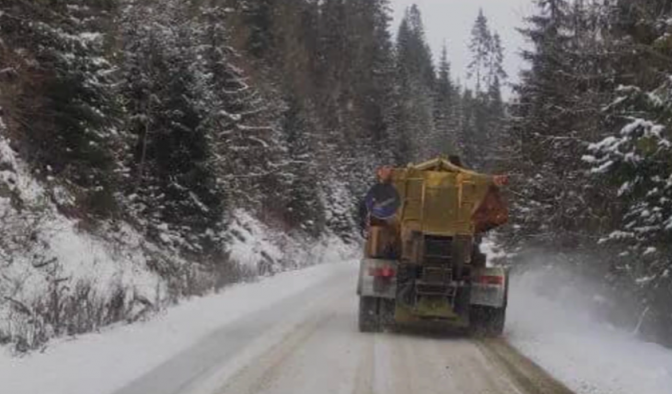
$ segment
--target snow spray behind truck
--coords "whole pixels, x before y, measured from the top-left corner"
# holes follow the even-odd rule
[[[379,183],[371,189],[365,200],[368,214],[365,256],[361,262],[357,292],[360,298],[359,311],[359,329],[363,332],[376,332],[387,326],[434,326],[449,328],[467,328],[490,335],[499,335],[503,332],[508,295],[508,275],[503,267],[486,267],[486,256],[479,251],[480,236],[485,232],[502,225],[508,221],[508,210],[500,195],[500,187],[508,180],[503,176],[489,176],[464,169],[444,159],[440,158],[405,168],[384,168],[378,171]]]

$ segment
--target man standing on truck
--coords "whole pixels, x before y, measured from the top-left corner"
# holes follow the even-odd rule
[[[365,197],[359,204],[360,227],[363,233],[371,224],[383,224],[393,219],[400,204],[400,200],[398,192],[392,183],[393,169],[387,165],[377,170],[377,182],[368,192]]]
[[[388,258],[396,258],[399,252],[397,246],[397,235],[395,218],[401,203],[399,194],[392,182],[393,174],[393,168],[385,166],[378,169],[377,174],[377,182],[369,191],[360,205],[360,223],[362,234],[365,238],[369,239],[372,249],[368,251],[375,254],[380,253]]]

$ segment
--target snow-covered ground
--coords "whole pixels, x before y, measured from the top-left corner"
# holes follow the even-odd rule
[[[53,342],[41,353],[34,353],[18,358],[13,357],[8,351],[0,349],[0,392],[15,394],[104,394],[114,392],[179,354],[218,329],[242,317],[273,306],[282,300],[298,294],[343,271],[351,272],[354,261],[326,264],[299,271],[283,273],[256,283],[237,285],[227,289],[220,294],[188,301],[147,322],[124,326],[112,327],[101,332]]]
[[[282,393],[281,387],[305,384],[314,389],[321,387],[319,381],[327,382],[341,388],[355,386],[362,388],[359,392],[389,394],[389,391],[372,390],[381,382],[366,380],[390,362],[384,354],[404,352],[400,359],[434,357],[442,369],[450,367],[451,374],[424,368],[416,373],[438,374],[433,378],[462,387],[461,392],[478,392],[480,384],[498,382],[493,392],[511,392],[505,384],[514,384],[502,369],[488,364],[488,356],[479,353],[479,346],[461,339],[418,338],[405,335],[363,336],[356,331],[356,298],[353,291],[358,266],[347,248],[330,248],[329,263],[282,274],[256,282],[232,286],[217,294],[184,302],[145,322],[108,328],[101,332],[51,342],[45,350],[18,357],[0,347],[0,392],[16,394],[92,394],[210,393],[210,389],[228,387],[224,392],[238,392],[235,387],[258,384],[257,377],[264,376],[259,393]],[[554,272],[534,270],[513,277],[506,336],[511,344],[578,394],[669,394],[672,386],[672,350],[640,341],[628,332],[621,331],[599,321],[594,311],[582,304],[583,291],[567,284]],[[459,368],[495,368],[500,375],[493,381],[478,381],[471,387]],[[344,375],[331,373],[319,363],[337,366]],[[458,360],[454,354],[464,354],[464,360]],[[428,392],[441,392],[427,386]],[[226,386],[230,377],[233,387]]]
[[[511,344],[578,394],[668,394],[672,392],[672,350],[655,344],[643,342],[630,333],[612,326],[599,319],[600,308],[589,307],[590,288],[577,287],[555,270],[537,269],[513,277],[507,321],[506,337]]]
[[[70,318],[73,327],[78,322],[90,320],[75,329],[84,329],[86,325],[94,327],[103,322],[94,322],[93,315],[103,310],[113,297],[121,294],[120,309],[126,309],[126,316],[141,314],[144,307],[132,300],[145,300],[149,303],[157,303],[165,297],[166,287],[158,276],[149,269],[147,251],[155,249],[154,257],[159,258],[158,248],[145,241],[144,237],[127,225],[118,224],[114,230],[103,224],[96,235],[79,227],[78,221],[66,217],[57,210],[56,203],[71,208],[75,197],[63,187],[54,183],[47,186],[37,181],[26,164],[19,159],[6,138],[0,137],[0,261],[0,338],[30,347],[58,334],[50,322],[45,319],[46,309],[51,308],[52,321],[64,322]],[[45,182],[49,184],[53,181],[47,176]]]

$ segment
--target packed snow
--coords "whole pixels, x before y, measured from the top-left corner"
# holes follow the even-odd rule
[[[506,338],[514,346],[578,394],[669,394],[672,387],[672,350],[655,344],[643,342],[632,332],[616,328],[601,318],[600,303],[607,300],[588,288],[579,287],[556,269],[538,269],[513,276],[507,318]]]

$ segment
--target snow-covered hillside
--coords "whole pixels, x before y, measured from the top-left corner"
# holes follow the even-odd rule
[[[0,342],[12,343],[14,350],[25,351],[41,345],[53,337],[87,332],[118,321],[134,321],[175,301],[180,295],[175,293],[175,281],[198,281],[198,268],[166,246],[153,243],[126,222],[102,222],[94,228],[83,228],[81,219],[65,217],[56,207],[73,207],[71,194],[48,177],[46,185],[37,182],[0,132],[0,228],[3,234],[0,246]],[[322,262],[326,252],[334,250],[335,236],[309,241],[271,229],[246,212],[238,209],[234,214],[227,234],[223,236],[230,251],[231,266],[239,265],[241,272],[250,277],[269,274]]]
[[[147,242],[142,235],[124,223],[105,223],[95,229],[82,228],[76,219],[66,217],[57,210],[56,205],[69,206],[72,197],[66,189],[56,184],[43,185],[37,182],[11,148],[5,137],[0,137],[0,213],[3,236],[0,242],[0,338],[15,345],[18,350],[25,350],[41,344],[53,336],[80,333],[123,319],[134,320],[151,309],[160,307],[167,298],[167,283],[150,269],[150,259],[170,259],[177,264],[182,263],[178,258],[164,255],[160,248]],[[47,177],[47,184],[53,180]]]

